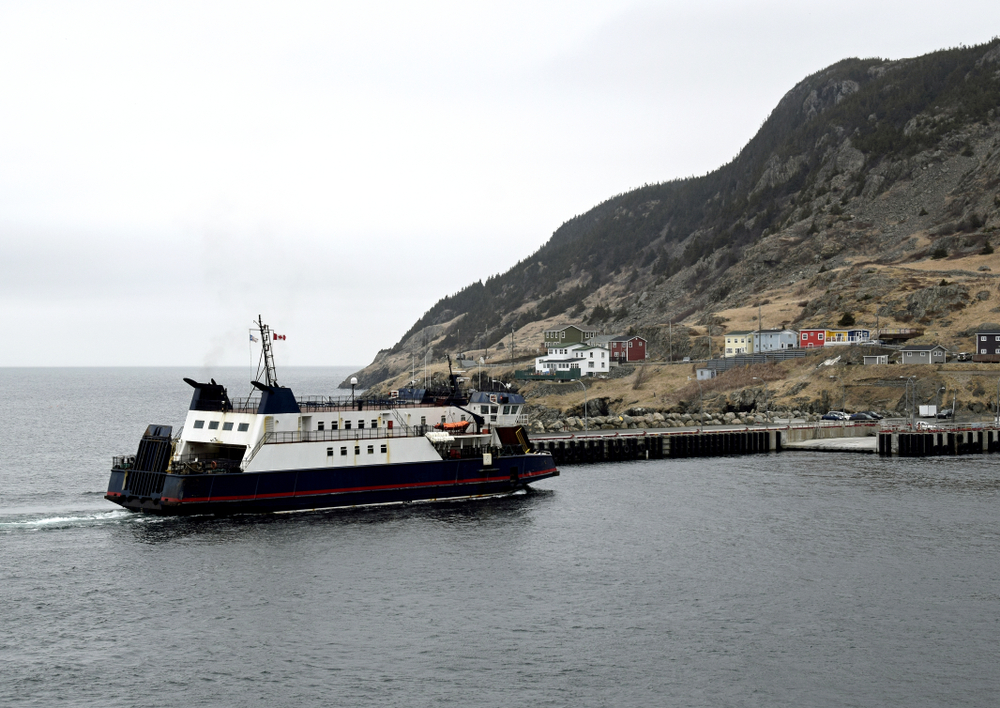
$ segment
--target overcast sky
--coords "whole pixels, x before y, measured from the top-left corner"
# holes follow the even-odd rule
[[[4,2],[0,3],[0,316],[0,365],[244,365],[249,357],[247,330],[258,314],[288,338],[277,345],[278,365],[366,365],[441,297],[508,268],[540,247],[561,223],[613,195],[649,183],[709,172],[738,154],[785,92],[805,76],[847,56],[903,58],[961,44],[982,44],[1000,31],[997,0],[773,2],[353,2]]]

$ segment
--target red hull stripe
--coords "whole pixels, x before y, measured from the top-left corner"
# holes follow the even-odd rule
[[[358,492],[438,486],[456,486],[456,482],[452,481],[443,482],[425,482],[405,484],[384,485],[316,490],[305,492],[287,492],[256,495],[213,496],[207,497],[195,497],[184,499],[162,497],[160,502],[177,503],[190,503],[224,501],[233,501],[293,497],[302,497],[333,494],[342,494]],[[488,482],[506,481],[510,477],[502,476],[463,480],[457,484],[461,485]],[[555,467],[544,470],[525,474],[519,476],[519,480],[550,474],[556,471]]]

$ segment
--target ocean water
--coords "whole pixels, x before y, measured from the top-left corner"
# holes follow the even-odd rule
[[[565,467],[560,477],[536,484],[535,492],[488,500],[255,517],[166,519],[133,515],[102,499],[112,455],[133,451],[147,423],[180,424],[191,393],[180,377],[218,380],[240,396],[249,374],[239,369],[203,373],[174,369],[0,369],[3,419],[7,430],[0,453],[0,706],[993,706],[1000,694],[1000,529],[1000,457],[887,460],[873,456],[808,453]],[[329,394],[349,369],[288,369],[281,381],[301,394]]]

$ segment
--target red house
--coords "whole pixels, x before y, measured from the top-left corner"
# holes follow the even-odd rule
[[[824,347],[827,329],[823,328],[817,328],[815,329],[801,329],[799,335],[799,347],[803,348],[820,347]]]
[[[615,361],[624,362],[642,361],[646,359],[646,340],[638,336],[619,336],[611,339],[608,344],[611,360]]]

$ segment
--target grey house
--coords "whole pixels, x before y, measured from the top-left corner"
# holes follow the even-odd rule
[[[794,348],[798,345],[798,331],[783,329],[785,330],[760,330],[752,332],[753,347],[752,351],[756,353],[770,351],[776,351]]]
[[[900,349],[900,363],[905,364],[924,364],[945,363],[947,350],[943,345],[909,345]]]

